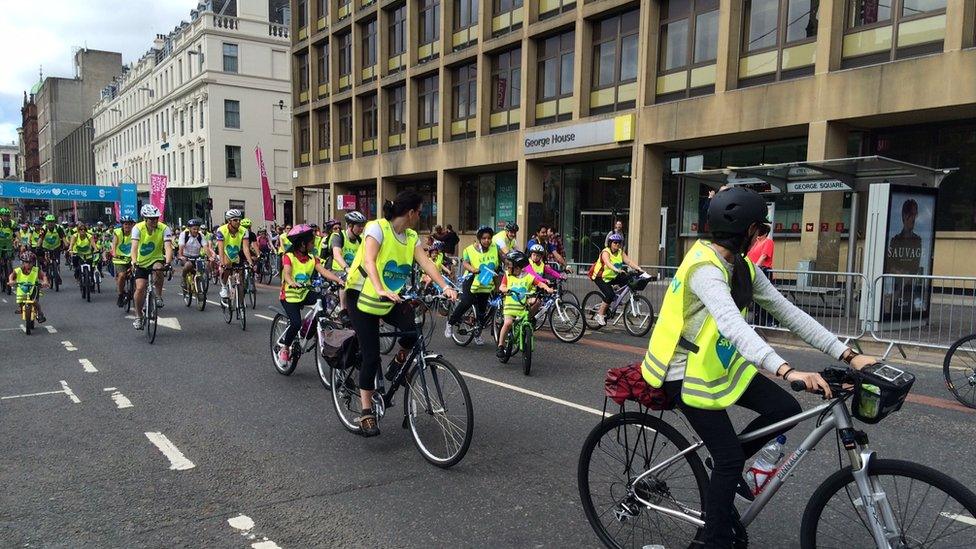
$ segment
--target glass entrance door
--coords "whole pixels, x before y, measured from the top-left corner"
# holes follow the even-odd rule
[[[580,231],[577,247],[574,251],[573,261],[586,264],[595,262],[604,248],[607,235],[611,232],[616,221],[622,221],[625,229],[628,225],[628,212],[614,214],[610,211],[581,211],[579,227]]]

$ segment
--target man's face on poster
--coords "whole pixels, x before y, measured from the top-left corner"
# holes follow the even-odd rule
[[[909,199],[904,204],[902,210],[902,214],[903,228],[904,232],[910,232],[914,230],[916,220],[918,213],[918,208],[917,203],[913,200]]]

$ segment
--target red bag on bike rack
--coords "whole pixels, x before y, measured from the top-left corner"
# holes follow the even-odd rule
[[[646,382],[643,377],[640,363],[633,363],[627,366],[608,370],[605,380],[605,392],[607,397],[622,406],[628,400],[635,401],[648,408],[655,410],[671,410],[674,406],[673,399],[669,399],[663,388],[654,388]]]

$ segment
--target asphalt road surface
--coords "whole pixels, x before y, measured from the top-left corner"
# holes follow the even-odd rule
[[[597,422],[604,405],[602,386],[605,369],[639,359],[646,341],[619,334],[590,334],[571,346],[546,337],[539,338],[531,378],[522,375],[520,362],[500,366],[489,347],[460,348],[442,337],[443,319],[439,319],[432,346],[466,374],[475,410],[474,439],[465,460],[448,471],[425,463],[397,421],[381,422],[382,435],[368,440],[348,433],[338,424],[329,395],[318,380],[312,355],[305,356],[293,376],[284,377],[273,369],[268,346],[271,306],[277,303],[277,291],[263,287],[245,333],[238,324],[225,324],[216,305],[202,312],[183,306],[175,279],[169,285],[156,344],[150,346],[118,308],[111,288],[85,304],[70,279],[59,294],[48,290],[42,302],[50,322],[29,337],[21,333],[12,298],[4,296],[0,310],[0,547],[511,547],[593,547],[599,544],[584,517],[576,486],[576,464],[583,440]],[[936,367],[908,364],[919,377],[909,404],[877,426],[865,426],[879,455],[923,462],[976,489],[975,414],[951,401]],[[799,467],[795,477],[749,529],[755,547],[796,547],[800,516],[811,491],[838,466],[834,441],[828,440]],[[821,368],[831,361],[816,352],[781,349],[797,368]],[[792,431],[788,445],[795,445],[812,426],[809,422]],[[738,425],[748,420],[749,412],[733,412]],[[816,404],[816,396],[800,396],[804,405]]]

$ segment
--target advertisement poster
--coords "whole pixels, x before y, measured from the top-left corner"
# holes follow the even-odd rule
[[[164,221],[166,196],[166,192],[168,181],[168,176],[160,174],[150,174],[150,203],[158,208],[161,214],[160,221]]]
[[[885,278],[882,293],[882,321],[908,321],[928,318],[930,306],[931,288],[929,280],[912,277],[931,275],[935,239],[934,218],[936,195],[928,189],[917,189],[899,188],[893,186],[890,194],[884,269],[884,273],[903,276]]]
[[[495,197],[496,201],[495,215],[496,229],[502,228],[504,223],[514,221],[516,216],[517,187],[517,183],[514,177],[502,176],[496,177]]]

